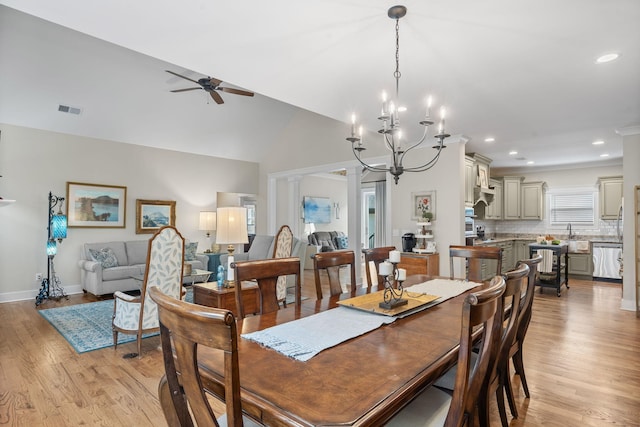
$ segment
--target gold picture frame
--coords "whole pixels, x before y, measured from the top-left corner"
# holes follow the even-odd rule
[[[126,195],[127,187],[119,186],[72,182],[67,182],[67,217],[68,227],[89,228],[125,228],[126,224]]]
[[[162,227],[168,225],[175,226],[175,213],[176,201],[148,200],[136,199],[136,234],[152,234]]]

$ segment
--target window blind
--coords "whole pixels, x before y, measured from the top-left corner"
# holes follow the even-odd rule
[[[595,216],[595,198],[593,192],[576,192],[576,193],[550,194],[550,219],[551,225],[561,225],[569,223],[584,225],[593,225]]]

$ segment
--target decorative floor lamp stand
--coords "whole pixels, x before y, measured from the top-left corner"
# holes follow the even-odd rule
[[[59,300],[68,297],[61,286],[61,282],[55,271],[53,260],[57,252],[56,238],[60,244],[66,236],[67,228],[67,220],[66,215],[63,215],[61,208],[64,201],[64,197],[53,196],[49,191],[48,202],[49,200],[48,223],[47,228],[48,236],[46,248],[47,256],[47,277],[42,280],[40,289],[34,305],[38,306],[46,299],[52,299]],[[59,204],[59,210],[57,214],[54,214],[54,209]]]

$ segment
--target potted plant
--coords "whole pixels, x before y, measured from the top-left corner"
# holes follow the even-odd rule
[[[423,211],[422,213],[422,217],[425,221],[426,222],[431,222],[431,220],[433,217],[433,213],[428,211]]]

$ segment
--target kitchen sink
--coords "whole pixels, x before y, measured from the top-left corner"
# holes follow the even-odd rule
[[[571,253],[590,253],[590,241],[588,240],[569,240],[567,241],[568,247],[568,251]]]

